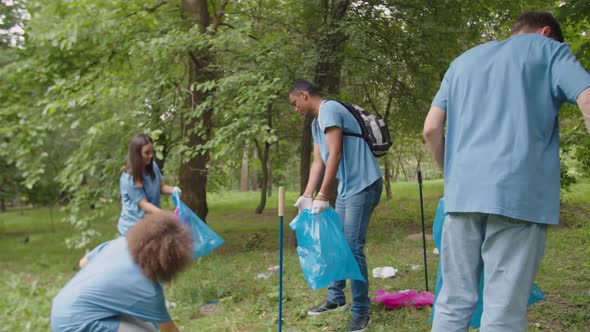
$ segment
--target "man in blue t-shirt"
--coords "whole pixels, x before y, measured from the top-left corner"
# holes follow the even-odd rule
[[[382,189],[382,174],[378,164],[370,148],[363,138],[343,134],[346,133],[361,134],[360,126],[352,114],[337,101],[325,100],[320,96],[318,88],[308,81],[300,80],[295,83],[289,94],[290,101],[296,112],[305,116],[313,116],[312,131],[314,144],[313,157],[309,178],[305,191],[295,204],[300,210],[308,208],[314,213],[320,213],[329,207],[329,193],[335,177],[338,181],[338,196],[336,202],[336,211],[342,224],[344,234],[347,241],[364,277],[368,281],[366,259],[363,251],[365,245],[368,223],[374,209],[380,201]],[[348,331],[365,331],[370,322],[369,313],[370,300],[368,294],[368,282],[352,280],[351,287],[353,302],[351,308],[352,318]],[[328,312],[345,308],[346,302],[344,291],[346,280],[331,283],[325,302],[308,310],[308,315],[318,315]],[[325,171],[319,191],[313,200],[312,195],[318,184],[324,167]]]
[[[434,158],[444,170],[445,192],[445,211],[448,215],[443,227],[441,250],[441,270],[444,282],[437,301],[432,331],[467,331],[471,315],[477,303],[480,274],[484,272],[482,331],[524,331],[527,326],[527,299],[545,250],[548,225],[559,224],[560,173],[558,112],[563,102],[577,103],[584,116],[586,127],[590,133],[590,76],[579,63],[563,41],[560,25],[549,12],[530,12],[522,15],[511,28],[511,37],[503,41],[488,42],[467,51],[452,62],[433,101],[424,125],[424,136]]]
[[[51,327],[54,332],[106,332],[155,331],[152,322],[163,332],[178,332],[177,328],[171,319],[166,307],[164,294],[160,283],[169,281],[191,261],[192,240],[189,229],[181,223],[173,213],[161,212],[147,215],[129,230],[126,237],[121,237],[101,245],[86,256],[87,261],[82,268],[53,299],[51,313]]]

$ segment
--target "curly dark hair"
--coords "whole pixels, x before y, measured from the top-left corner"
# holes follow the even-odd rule
[[[152,281],[160,281],[165,282],[169,281],[179,272],[189,265],[191,260],[192,246],[193,239],[188,228],[171,212],[164,211],[152,214],[148,214],[130,229],[126,236],[128,244],[128,248],[133,259],[140,267],[145,276]]]

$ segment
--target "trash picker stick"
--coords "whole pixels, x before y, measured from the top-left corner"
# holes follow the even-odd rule
[[[417,176],[419,185],[420,199],[421,216],[422,228],[423,252],[424,263],[425,273],[425,277],[426,291],[430,290],[429,289],[428,284],[428,273],[427,266],[426,247],[425,229],[424,212],[423,202],[422,183],[422,175],[420,170],[417,171]]]
[[[282,330],[282,293],[283,259],[283,223],[285,200],[285,191],[283,186],[279,186],[279,191],[278,214],[280,222],[279,231],[279,299],[278,322],[278,331],[281,332]]]

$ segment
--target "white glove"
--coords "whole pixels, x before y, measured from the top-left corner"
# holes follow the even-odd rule
[[[181,189],[177,186],[174,186],[172,189],[172,193],[176,192],[180,195],[182,193]]]
[[[312,203],[313,201],[311,197],[300,196],[297,200],[294,206],[298,208],[299,212],[298,210],[299,214],[302,210],[307,209],[311,209],[312,207]]]
[[[324,211],[330,206],[329,202],[330,201],[314,199],[316,200],[313,200],[311,211],[312,214],[320,214]]]

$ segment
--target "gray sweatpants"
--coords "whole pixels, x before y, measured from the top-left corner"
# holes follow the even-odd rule
[[[517,220],[502,216],[477,213],[449,213],[443,226],[441,248],[441,273],[444,281],[436,303],[436,310],[432,328],[432,332],[444,332],[467,331],[471,316],[477,304],[479,285],[482,269],[484,273],[483,310],[480,332],[517,332],[526,330],[528,297],[545,250],[547,234],[547,225]]]

